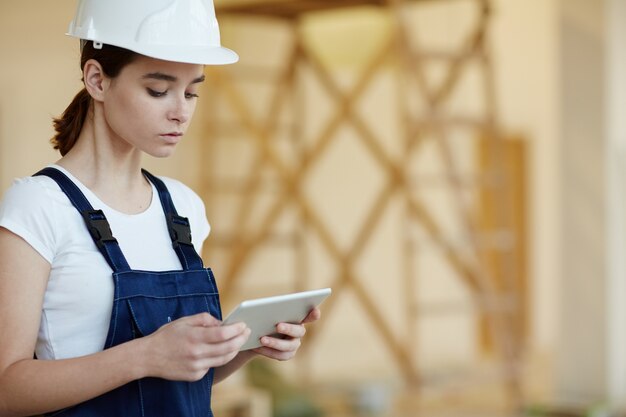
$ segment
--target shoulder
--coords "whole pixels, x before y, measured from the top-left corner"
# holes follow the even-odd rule
[[[204,214],[204,205],[203,201],[195,191],[185,184],[178,180],[167,177],[159,176],[158,178],[163,181],[171,195],[177,210],[182,214],[191,209],[196,210],[201,210]]]
[[[200,199],[197,193],[188,186],[180,181],[169,177],[162,176],[158,176],[165,184],[172,195],[182,196],[183,197],[193,199]]]
[[[57,184],[52,179],[42,176],[36,177],[26,177],[15,179],[12,184],[5,193],[0,204],[0,214],[5,214],[12,211],[18,210],[26,212],[48,212],[53,208],[55,203],[63,203],[67,200]]]
[[[178,213],[182,216],[189,218],[193,230],[196,229],[194,235],[199,237],[202,241],[207,237],[210,232],[210,226],[206,217],[206,212],[204,202],[198,194],[187,185],[175,179],[162,176],[157,177],[164,182],[171,196],[174,204]]]
[[[69,204],[66,199],[54,181],[46,177],[26,177],[15,179],[9,189],[5,192],[0,204],[0,225],[21,237],[43,255],[46,260],[51,261],[52,257],[54,244],[57,234],[57,225],[63,221],[59,217],[59,204],[64,205]]]

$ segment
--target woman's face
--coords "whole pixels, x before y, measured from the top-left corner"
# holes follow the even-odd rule
[[[204,79],[202,65],[179,63],[154,59],[141,56],[125,67],[115,79],[108,79],[103,101],[104,114],[113,140],[116,146],[133,147],[155,157],[165,157],[171,155],[188,128],[195,109],[200,84]]]

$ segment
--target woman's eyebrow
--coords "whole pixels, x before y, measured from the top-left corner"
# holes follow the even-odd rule
[[[155,73],[150,73],[146,74],[141,78],[146,79],[153,79],[167,81],[171,82],[175,82],[179,79],[178,78],[174,76],[159,72],[153,72]],[[196,78],[191,82],[192,84],[196,83],[200,83],[204,81],[205,81],[205,75],[203,75],[197,78]]]
[[[146,79],[152,79],[168,81],[173,82],[177,81],[177,77],[159,72],[153,72],[155,73],[150,73],[146,74],[141,78]]]

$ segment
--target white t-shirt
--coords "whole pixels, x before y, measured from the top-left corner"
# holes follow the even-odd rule
[[[114,288],[111,269],[91,238],[80,214],[53,180],[44,176],[16,179],[0,204],[0,225],[21,237],[52,265],[43,303],[42,315],[36,348],[37,357],[41,359],[61,359],[81,356],[101,351],[106,340],[112,306]],[[131,268],[136,270],[159,271],[183,269],[172,247],[159,197],[154,184],[151,204],[143,213],[131,215],[121,213],[109,207],[67,171],[56,165],[51,165],[66,174],[81,190],[94,208],[104,211],[115,236]],[[179,215],[189,218],[195,248],[200,253],[202,245],[210,230],[202,200],[190,189],[176,180],[160,177],[166,185]],[[21,279],[17,276],[9,279]]]

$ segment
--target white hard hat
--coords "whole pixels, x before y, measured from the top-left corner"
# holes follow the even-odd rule
[[[67,35],[81,39],[93,41],[96,48],[105,43],[127,49],[143,55],[164,60],[188,63],[214,65],[235,63],[239,56],[231,50],[221,46],[219,29],[212,0],[79,0],[75,18],[70,24]]]

